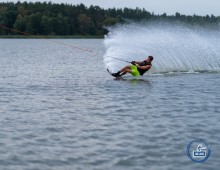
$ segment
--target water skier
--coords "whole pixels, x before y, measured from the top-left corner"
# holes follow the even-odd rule
[[[152,66],[153,56],[147,56],[149,57],[145,59],[146,60],[139,62],[141,61],[133,61],[132,60],[131,65],[126,66],[116,73],[114,73],[111,75],[117,78],[122,76],[128,73],[129,73],[134,76],[138,76],[141,75],[141,76],[146,72],[151,69]]]

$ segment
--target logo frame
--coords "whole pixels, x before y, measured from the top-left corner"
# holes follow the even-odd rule
[[[187,155],[193,162],[200,163],[205,162],[209,158],[211,154],[211,150],[210,147],[206,141],[202,139],[198,139],[191,141],[187,146]],[[193,157],[195,156],[191,156],[190,150],[193,143],[199,143],[198,147],[200,145],[202,144],[200,143],[204,144],[207,149],[207,153],[205,154],[204,159],[198,160],[195,158]],[[195,152],[194,150],[193,153]]]

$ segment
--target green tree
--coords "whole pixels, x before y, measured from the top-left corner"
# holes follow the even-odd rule
[[[103,23],[105,26],[111,26],[115,25],[118,21],[116,18],[110,17],[106,17],[106,18]]]
[[[90,35],[95,35],[96,31],[95,33],[95,29],[94,24],[90,17],[88,17],[84,14],[80,14],[77,19],[78,19],[78,30],[80,34],[85,35],[92,34]]]

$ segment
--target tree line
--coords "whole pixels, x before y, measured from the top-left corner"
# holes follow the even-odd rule
[[[83,35],[102,36],[107,33],[107,29],[104,28],[107,26],[112,26],[118,23],[126,23],[132,21],[139,21],[143,20],[147,21],[160,19],[158,20],[178,21],[194,25],[207,26],[211,24],[217,26],[220,22],[220,18],[213,15],[200,16],[196,15],[191,16],[187,15],[182,15],[178,13],[169,16],[165,13],[161,15],[156,15],[147,11],[143,7],[143,9],[138,8],[134,9],[126,8],[121,9],[121,8],[116,9],[116,8],[103,9],[98,6],[93,6],[87,7],[83,4],[74,5],[70,4],[57,4],[50,2],[22,2],[22,3],[18,1],[17,3],[9,2],[3,3],[5,2],[0,3],[0,25],[10,28],[36,35]],[[18,33],[7,30],[0,28],[0,35],[13,35]]]

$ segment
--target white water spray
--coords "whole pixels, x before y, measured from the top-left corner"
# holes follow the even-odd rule
[[[105,37],[104,43],[106,48],[106,52],[104,56],[104,60],[105,66],[113,72],[117,71],[127,64],[126,62],[116,60],[110,57],[117,57],[117,58],[130,61],[137,60],[141,61],[149,55],[154,56],[153,66],[149,73],[176,72],[192,72],[197,71],[202,72],[213,71],[215,72],[220,71],[220,30],[206,29],[191,27],[178,23],[156,22],[152,23],[139,24],[135,23],[127,25],[121,25],[109,29],[109,35]]]

